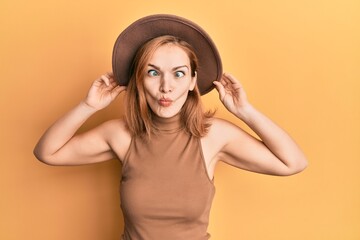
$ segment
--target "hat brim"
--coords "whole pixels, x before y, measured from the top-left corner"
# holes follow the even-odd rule
[[[222,74],[222,64],[220,56],[216,47],[209,35],[198,25],[188,20],[178,16],[166,14],[155,14],[139,19],[126,28],[118,37],[115,43],[113,51],[112,64],[114,76],[119,85],[123,86],[128,84],[130,77],[130,70],[137,51],[140,47],[148,41],[154,38],[165,35],[171,35],[179,38],[190,44],[193,48],[198,58],[199,64],[197,71],[197,83],[201,96],[211,91],[214,87],[213,81],[220,81]]]

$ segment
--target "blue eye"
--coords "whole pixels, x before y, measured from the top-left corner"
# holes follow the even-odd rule
[[[175,76],[178,78],[180,78],[186,75],[185,74],[185,73],[181,71],[177,71],[176,73],[175,71]]]
[[[155,70],[151,69],[153,70],[149,70],[148,73],[148,75],[153,77],[158,76],[159,76],[159,73]]]

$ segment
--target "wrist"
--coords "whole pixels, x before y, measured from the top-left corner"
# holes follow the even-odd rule
[[[238,109],[236,116],[242,120],[244,122],[248,124],[251,122],[252,116],[256,113],[256,109],[249,103],[247,103],[247,104]]]
[[[81,110],[86,114],[92,115],[93,114],[98,111],[98,110],[90,105],[85,101],[83,101],[85,100],[81,101],[79,105],[78,105]]]

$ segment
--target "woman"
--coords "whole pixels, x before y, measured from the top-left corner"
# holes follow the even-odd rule
[[[213,176],[215,167],[219,160],[239,168],[259,173],[283,176],[298,173],[306,167],[307,161],[300,149],[287,133],[251,105],[248,101],[244,90],[236,78],[229,74],[220,75],[220,79],[212,83],[219,93],[220,99],[227,109],[244,122],[258,135],[261,140],[256,139],[237,126],[227,121],[213,117],[211,113],[202,111],[200,94],[208,91],[210,87],[202,82],[207,81],[203,77],[207,69],[202,60],[197,59],[196,51],[191,44],[179,38],[176,31],[170,30],[171,35],[160,34],[141,44],[140,48],[135,47],[135,58],[127,57],[131,64],[127,86],[119,86],[111,72],[102,76],[93,83],[86,98],[49,128],[42,137],[35,148],[34,152],[37,158],[45,163],[53,165],[73,165],[93,163],[117,158],[122,162],[121,202],[125,223],[123,239],[209,239],[207,231],[210,207],[214,194]],[[93,129],[82,134],[75,134],[79,127],[94,113],[110,104],[118,94],[126,90],[126,118],[108,121]],[[180,18],[170,15],[150,16],[151,20],[157,19],[159,25],[165,22],[164,16],[171,20]],[[119,46],[117,41],[114,52],[114,59],[118,59],[117,50]],[[113,68],[119,77],[119,67],[115,64]],[[198,28],[198,32],[203,35],[203,30],[189,22]],[[137,30],[130,26],[131,34]],[[214,62],[219,61],[215,53]],[[118,41],[124,41],[124,34]],[[222,70],[219,66],[215,74]],[[146,22],[154,23],[147,18]],[[138,21],[134,26],[140,26]],[[191,34],[190,40],[195,37]],[[205,41],[209,42],[208,35]]]

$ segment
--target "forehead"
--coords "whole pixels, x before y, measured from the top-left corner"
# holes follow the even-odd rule
[[[174,65],[180,64],[185,65],[189,65],[190,61],[189,57],[186,51],[181,47],[177,45],[173,44],[166,44],[157,48],[149,59],[149,63],[153,64],[168,65]]]

